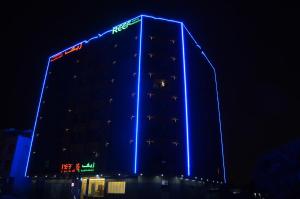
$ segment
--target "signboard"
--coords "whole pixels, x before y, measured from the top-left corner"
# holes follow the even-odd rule
[[[112,32],[112,34],[114,34],[126,29],[130,26],[135,24],[141,21],[141,17],[136,17],[136,18],[129,20],[117,26],[113,27]]]
[[[91,163],[85,163],[87,164],[77,163],[74,164],[70,163],[65,163],[61,164],[60,171],[62,173],[77,173],[94,172],[95,170],[95,163],[93,162]]]

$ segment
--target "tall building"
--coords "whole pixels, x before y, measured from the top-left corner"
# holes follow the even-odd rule
[[[86,193],[91,191],[88,186],[90,177],[100,175],[104,181],[117,177],[122,178],[133,178],[139,176],[148,176],[175,177],[220,183],[226,182],[226,178],[220,112],[216,74],[214,67],[187,28],[182,22],[145,15],[141,15],[111,28],[104,32],[81,42],[49,57],[43,82],[34,125],[30,153],[25,175],[32,177],[64,178],[86,177],[82,182],[82,191]],[[107,190],[114,190],[113,184],[109,184]],[[100,187],[104,190],[105,183],[100,182]]]

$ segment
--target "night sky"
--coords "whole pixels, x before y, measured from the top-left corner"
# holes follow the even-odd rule
[[[299,23],[296,6],[284,4],[277,1],[242,3],[229,3],[210,1],[196,3],[162,2],[154,0],[137,4],[114,1],[111,5],[97,1],[85,1],[81,3],[69,2],[40,1],[35,3],[26,1],[21,4],[14,2],[2,7],[1,18],[1,48],[0,87],[1,91],[0,108],[1,112],[0,129],[9,128],[28,129],[32,128],[44,71],[48,56],[80,41],[102,32],[108,28],[125,20],[143,13],[175,19],[182,20],[199,42],[216,67],[218,73],[223,121],[223,129],[225,145],[225,156],[230,181],[234,183],[248,183],[256,160],[262,155],[279,146],[300,137],[298,111],[299,113],[299,74],[297,69],[299,65],[298,57],[299,49],[296,38],[300,36],[296,30]]]

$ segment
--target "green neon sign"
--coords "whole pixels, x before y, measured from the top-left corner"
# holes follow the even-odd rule
[[[88,163],[84,164],[77,162],[79,163],[72,164],[74,163],[65,163],[61,164],[60,172],[63,173],[77,173],[94,172],[95,170],[95,162]]]
[[[113,26],[112,33],[113,34],[114,34],[126,29],[130,26],[135,24],[141,21],[141,17],[136,17],[136,18],[129,20],[121,24],[114,27]]]

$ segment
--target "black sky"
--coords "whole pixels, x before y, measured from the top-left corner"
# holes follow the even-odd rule
[[[153,0],[135,4],[121,1],[83,1],[79,3],[72,1],[57,2],[53,1],[25,2],[21,3],[13,2],[2,6],[1,19],[1,41],[2,51],[1,56],[0,79],[1,96],[0,105],[1,115],[0,128],[12,127],[22,129],[28,129],[32,127],[43,75],[44,69],[48,56],[77,42],[90,37],[126,19],[144,13],[182,20],[189,28],[216,66],[218,74],[221,98],[226,161],[230,181],[234,183],[246,183],[250,181],[251,171],[257,158],[268,151],[300,136],[298,122],[299,103],[298,40],[299,35],[297,31],[299,24],[296,7],[279,1],[259,2],[229,2],[207,1],[196,2],[163,1]]]

